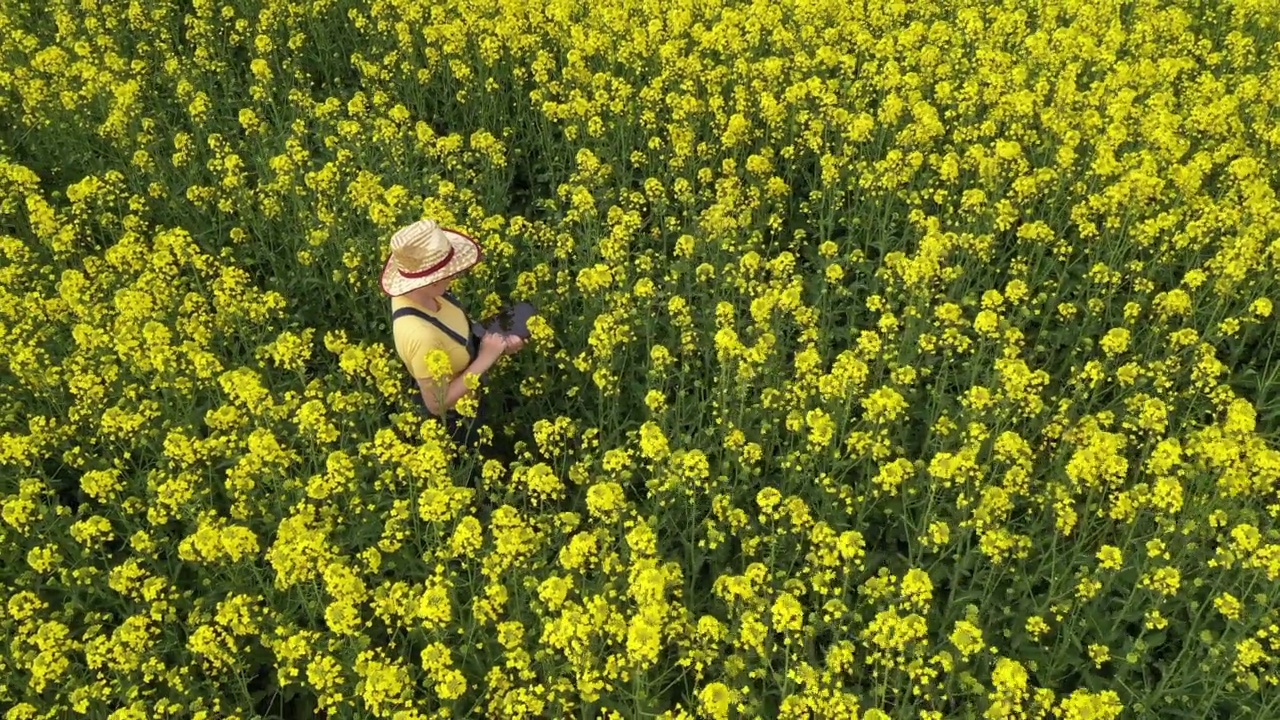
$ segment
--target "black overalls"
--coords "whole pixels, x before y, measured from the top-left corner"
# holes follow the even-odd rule
[[[443,423],[456,444],[471,448],[478,438],[478,429],[485,419],[485,402],[482,394],[476,417],[468,419],[452,408],[446,412]],[[399,318],[410,316],[425,320],[468,349],[469,362],[474,362],[478,355],[480,338],[473,329],[469,331],[469,336],[465,338],[436,318],[412,307],[404,307],[395,311],[392,316],[393,323]],[[420,390],[413,382],[415,400],[423,412],[429,416],[435,417],[427,408]],[[465,311],[451,293],[446,292],[442,296],[466,315]]]

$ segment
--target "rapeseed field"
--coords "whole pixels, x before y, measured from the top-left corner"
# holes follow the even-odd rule
[[[1274,325],[1280,228],[1280,13],[1270,0],[705,0],[367,0],[0,0],[0,716],[4,719],[725,718],[1084,720],[1280,718],[1280,366]],[[479,316],[521,300],[539,307],[527,347],[496,365],[483,391],[499,408],[481,445],[510,448],[510,462],[460,448],[414,409],[412,384],[391,342],[390,308],[377,283],[392,232],[424,216],[477,238],[485,257],[453,290]]]

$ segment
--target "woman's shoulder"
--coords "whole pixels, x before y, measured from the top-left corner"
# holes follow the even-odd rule
[[[412,301],[403,296],[391,297],[391,311],[393,314],[398,311],[404,309],[409,309],[430,315],[437,315],[438,313],[418,303]]]
[[[402,298],[392,298],[392,331],[396,338],[442,344],[447,336],[440,325],[456,330],[456,326],[465,320],[464,314],[461,321],[453,316],[459,311],[444,301],[434,310]]]

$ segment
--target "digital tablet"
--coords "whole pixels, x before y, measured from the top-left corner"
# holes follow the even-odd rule
[[[495,315],[483,321],[473,323],[472,330],[478,337],[490,333],[497,333],[517,336],[525,340],[529,339],[528,320],[537,313],[535,306],[527,302],[521,302],[513,306],[505,308]]]

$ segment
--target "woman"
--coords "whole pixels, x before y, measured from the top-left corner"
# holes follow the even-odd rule
[[[442,420],[455,442],[470,448],[477,438],[478,427],[484,420],[483,404],[474,419],[462,417],[455,409],[457,402],[471,393],[466,384],[468,374],[482,377],[502,355],[516,352],[524,346],[523,340],[517,336],[492,333],[477,336],[466,313],[448,290],[456,276],[476,265],[483,257],[481,249],[473,239],[458,231],[442,228],[433,220],[420,220],[396,231],[391,240],[389,256],[382,271],[381,284],[384,293],[391,297],[394,339],[397,352],[419,388],[418,400],[427,413]],[[432,380],[427,370],[426,356],[433,350],[444,350],[450,361],[453,376],[448,382]]]

